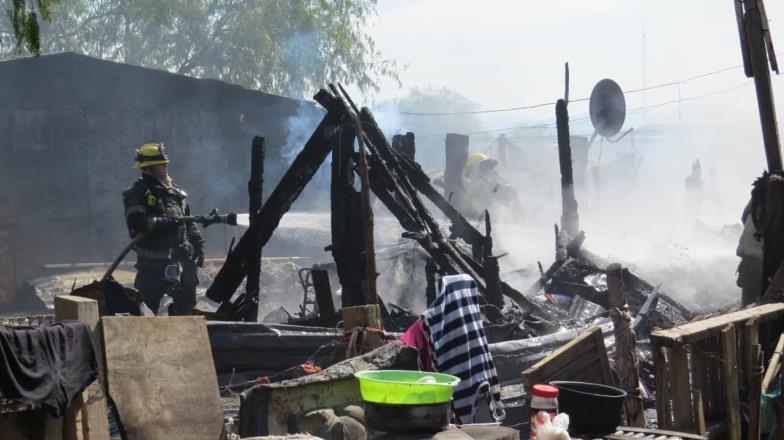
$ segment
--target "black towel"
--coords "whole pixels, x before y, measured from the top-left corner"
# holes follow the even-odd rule
[[[48,325],[31,327],[16,327],[0,326],[0,398],[16,400],[36,407],[42,407],[55,417],[60,417],[69,406],[73,398],[99,376],[96,355],[89,328],[85,323],[73,321]]]

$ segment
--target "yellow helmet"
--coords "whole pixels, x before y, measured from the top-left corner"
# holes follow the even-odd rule
[[[145,168],[157,165],[170,163],[165,151],[163,143],[148,143],[139,147],[136,151],[136,160],[134,166],[136,168]]]
[[[467,170],[481,164],[485,167],[491,169],[497,165],[497,161],[488,157],[488,156],[482,153],[477,153],[470,156],[466,161],[466,162],[463,168]]]

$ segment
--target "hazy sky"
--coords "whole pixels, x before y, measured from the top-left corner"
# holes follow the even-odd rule
[[[369,31],[384,54],[406,65],[400,76],[404,86],[447,86],[457,90],[486,109],[512,107],[551,101],[563,95],[563,62],[570,62],[572,98],[589,96],[592,86],[603,77],[613,78],[626,90],[668,82],[739,64],[741,59],[732,0],[551,0],[547,1],[381,0],[378,6],[379,17],[370,24]],[[719,117],[722,123],[748,122],[756,113],[752,80],[745,78],[741,68],[681,85],[681,97],[686,98],[745,84],[732,92],[681,104],[681,119],[693,122]],[[537,110],[510,112],[483,117],[485,128],[500,128],[513,121],[550,121],[553,111],[550,107]],[[627,96],[627,107],[632,108],[678,99],[678,87],[669,87]],[[784,54],[784,2],[767,0],[768,15],[777,52]],[[678,105],[671,105],[645,113],[644,123],[678,121]],[[386,81],[375,99],[389,98],[403,93],[393,82]],[[784,84],[779,76],[773,80],[779,112],[784,111]],[[573,115],[587,112],[587,103],[575,103],[569,107]],[[780,63],[784,72],[783,54]],[[639,114],[638,125],[644,122]]]

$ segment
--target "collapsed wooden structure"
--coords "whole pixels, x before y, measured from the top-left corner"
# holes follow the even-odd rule
[[[343,293],[344,306],[372,303],[367,296],[367,234],[368,224],[363,222],[361,195],[353,187],[354,172],[360,165],[360,155],[354,150],[354,141],[358,138],[367,148],[368,183],[373,192],[397,219],[405,230],[404,237],[415,239],[430,256],[432,268],[440,275],[467,273],[476,280],[484,304],[500,310],[503,306],[503,296],[508,297],[524,311],[541,319],[549,316],[541,307],[500,279],[497,257],[493,256],[490,217],[486,214],[486,229],[484,235],[474,228],[430,182],[429,178],[405,151],[411,152],[413,145],[412,137],[401,151],[391,147],[369,110],[357,108],[342,88],[331,86],[332,93],[322,89],[313,98],[326,109],[326,114],[258,213],[253,215],[249,229],[230,251],[224,265],[207,291],[208,298],[225,304],[229,302],[283,216],[314,175],[329,153],[333,153],[332,170],[332,243],[328,248],[333,252]],[[439,224],[423,202],[425,197],[452,221],[449,237],[443,233]],[[497,312],[493,315],[500,319],[501,314]]]

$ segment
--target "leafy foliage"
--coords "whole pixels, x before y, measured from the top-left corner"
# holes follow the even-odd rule
[[[62,0],[53,11],[56,19],[51,26],[43,27],[42,46],[44,52],[72,51],[97,57],[200,77],[210,77],[270,92],[296,96],[310,95],[314,89],[332,81],[354,84],[364,91],[378,89],[377,80],[383,76],[396,78],[394,62],[382,58],[373,41],[364,31],[365,25],[375,13],[376,0]]]
[[[10,34],[14,40],[13,50],[18,53],[24,46],[28,52],[39,56],[41,47],[40,36],[39,18],[47,22],[51,20],[51,12],[52,6],[59,0],[36,0],[34,4],[24,0],[10,0],[10,6],[5,7],[8,21],[11,32]],[[8,37],[8,32],[0,32],[0,43],[3,43],[3,33]]]

